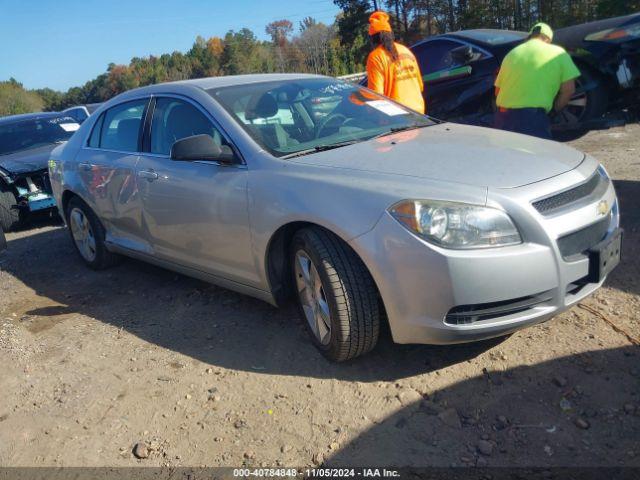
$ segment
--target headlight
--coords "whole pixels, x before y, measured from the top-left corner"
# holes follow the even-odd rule
[[[509,216],[502,211],[492,208],[452,202],[407,200],[394,204],[388,212],[399,222],[409,230],[432,243],[446,248],[463,249],[485,248],[518,244],[522,242],[519,232]]]

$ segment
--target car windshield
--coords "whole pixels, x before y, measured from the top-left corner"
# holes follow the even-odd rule
[[[471,30],[467,31],[455,32],[455,34],[461,36],[491,45],[498,45],[519,41],[527,37],[527,33],[518,31],[498,30]]]
[[[430,118],[399,105],[388,99],[359,86],[331,78],[313,78],[249,84],[207,90],[234,118],[258,144],[277,157],[286,157],[300,155],[351,144],[404,129],[426,127],[436,123]]]
[[[46,145],[67,141],[79,126],[75,119],[68,117],[55,117],[54,118],[23,120],[19,120],[13,123],[0,124],[0,155],[4,155],[21,151],[35,148]]]

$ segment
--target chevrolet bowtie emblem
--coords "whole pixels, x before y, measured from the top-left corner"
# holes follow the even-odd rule
[[[603,216],[607,214],[609,210],[609,206],[607,201],[606,200],[602,200],[598,203],[597,207],[597,211],[598,215],[602,215]]]

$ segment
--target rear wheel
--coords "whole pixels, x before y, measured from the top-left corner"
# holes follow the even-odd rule
[[[101,223],[93,211],[79,198],[75,197],[70,200],[66,210],[67,220],[71,237],[78,252],[86,264],[92,269],[99,270],[107,268],[116,264],[120,260],[119,256],[108,251],[105,244],[105,232]]]
[[[5,231],[10,231],[15,229],[21,225],[21,217],[16,198],[12,190],[0,179],[0,227]]]
[[[373,349],[378,340],[380,324],[380,315],[377,292],[374,282],[363,263],[351,248],[334,235],[320,228],[313,227],[300,230],[294,237],[290,252],[292,271],[300,312],[315,345],[329,360],[340,362],[359,356]]]

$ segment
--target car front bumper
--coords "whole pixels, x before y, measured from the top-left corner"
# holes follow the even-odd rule
[[[590,275],[590,258],[586,255],[578,255],[569,259],[564,259],[557,245],[558,232],[553,231],[552,225],[563,223],[561,218],[549,220],[529,213],[527,229],[536,231],[526,235],[523,244],[505,247],[473,250],[455,250],[439,248],[410,233],[388,214],[384,214],[373,230],[349,242],[368,267],[377,285],[384,304],[393,338],[396,343],[450,344],[468,342],[505,335],[534,324],[544,322],[578,302],[601,286],[605,278],[593,279]],[[612,207],[608,219],[607,239],[617,233],[619,220],[614,189],[610,185],[604,196]],[[580,217],[580,211],[568,212],[573,220]]]

